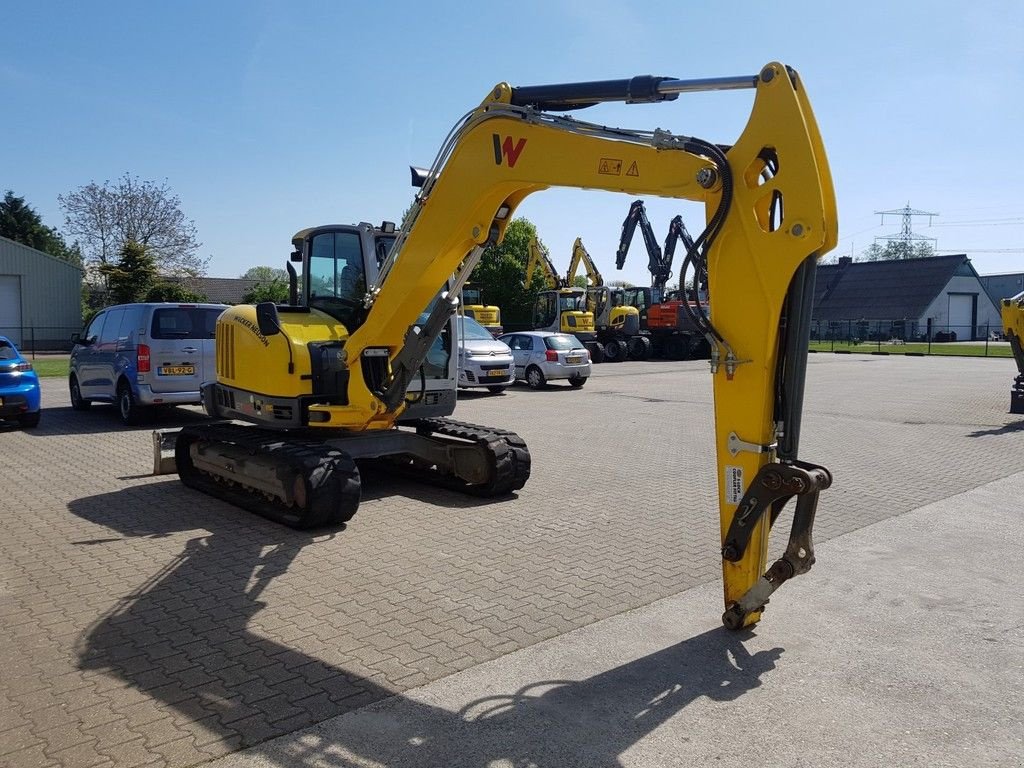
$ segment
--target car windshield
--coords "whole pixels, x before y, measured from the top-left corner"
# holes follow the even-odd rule
[[[474,319],[469,317],[459,316],[459,330],[460,338],[468,340],[474,339],[483,340],[483,339],[490,340],[494,339],[493,335],[482,326]]]
[[[545,338],[545,342],[547,349],[556,350],[585,349],[583,345],[576,337],[568,335],[553,335]]]

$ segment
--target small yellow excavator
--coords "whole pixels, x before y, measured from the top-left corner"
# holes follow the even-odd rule
[[[566,284],[572,286],[580,265],[584,267],[588,283],[586,293],[587,309],[593,313],[597,341],[604,347],[604,361],[609,362],[620,362],[628,358],[638,360],[646,359],[650,355],[651,343],[648,338],[640,335],[640,313],[636,307],[621,304],[622,291],[612,289],[604,283],[604,278],[578,236],[573,245],[573,253],[566,276]]]
[[[483,302],[481,289],[465,286],[462,292],[462,298],[459,308],[459,313],[474,319],[494,336],[498,337],[504,332],[501,320],[500,308],[495,305],[488,305]]]
[[[542,290],[538,292],[534,304],[532,322],[533,329],[566,333],[576,336],[588,350],[594,363],[604,362],[603,346],[597,340],[594,313],[587,307],[587,297],[585,289],[572,287],[569,282],[560,276],[547,251],[534,236],[529,242],[525,284],[528,289],[533,283],[537,268],[541,269]]]
[[[291,305],[236,306],[224,311],[217,323],[217,380],[204,387],[204,401],[213,416],[247,423],[211,422],[187,426],[178,433],[174,452],[177,471],[184,484],[297,526],[344,522],[355,513],[361,493],[357,459],[377,457],[473,493],[506,493],[523,487],[529,473],[529,452],[515,433],[433,417],[402,426],[413,383],[422,380],[431,351],[456,311],[461,290],[484,249],[499,242],[523,198],[551,187],[572,187],[697,201],[705,206],[707,223],[686,254],[707,277],[713,317],[701,316],[702,331],[710,340],[726,627],[738,628],[755,623],[776,588],[813,565],[812,528],[820,492],[832,484],[829,470],[798,458],[810,322],[817,260],[836,245],[837,219],[830,170],[804,84],[794,69],[772,62],[754,74],[686,80],[647,75],[621,80],[516,87],[500,82],[457,123],[440,150],[386,255],[372,277],[349,274],[366,256],[358,238],[303,233],[293,257],[303,264],[302,295]],[[671,103],[683,93],[751,89],[753,110],[739,134],[712,141],[664,129],[632,130],[573,119],[564,112],[614,101],[636,104]],[[796,504],[787,546],[775,564],[767,566],[769,532],[790,499]]]
[[[1004,335],[1009,342],[1018,368],[1018,374],[1011,389],[1010,412],[1016,414],[1024,414],[1024,292],[1011,298],[1002,300],[1001,315]]]

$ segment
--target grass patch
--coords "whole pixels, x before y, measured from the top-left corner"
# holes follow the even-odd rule
[[[821,352],[839,351],[868,354],[881,350],[893,355],[912,353],[949,356],[986,357],[1012,357],[1012,351],[1008,345],[978,343],[932,343],[929,350],[928,343],[886,344],[869,343],[851,344],[843,342],[811,341],[809,349]]]
[[[33,367],[39,376],[45,378],[62,377],[67,377],[69,372],[69,358],[65,357],[48,358],[38,358],[31,360]]]

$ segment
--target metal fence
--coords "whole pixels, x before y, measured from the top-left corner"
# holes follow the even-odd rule
[[[1008,356],[1007,343],[1002,336],[1002,327],[989,324],[971,325],[946,325],[929,322],[925,324],[905,319],[893,320],[863,320],[811,320],[811,348],[841,349],[866,348],[873,347],[880,351],[884,349],[911,345],[916,350],[928,353],[956,354],[955,348],[959,345],[963,350],[963,354],[993,356]]]
[[[12,340],[23,353],[33,356],[39,353],[69,353],[73,345],[70,338],[73,333],[82,331],[82,325],[74,326],[0,326],[0,336],[5,336]]]

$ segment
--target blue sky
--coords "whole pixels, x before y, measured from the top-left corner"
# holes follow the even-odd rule
[[[739,3],[585,0],[492,3],[192,2],[18,3],[0,0],[0,111],[3,127],[0,188],[26,198],[51,226],[63,226],[57,194],[128,173],[168,183],[196,223],[211,276],[236,277],[253,265],[284,266],[293,232],[320,223],[398,220],[412,198],[407,165],[428,165],[451,125],[500,81],[524,85],[654,74],[685,78],[752,74],[774,59],[795,67],[804,79],[829,153],[839,206],[841,239],[835,255],[861,252],[875,237],[900,231],[899,217],[880,218],[874,211],[911,207],[941,214],[932,221],[915,220],[915,233],[937,238],[939,251],[967,252],[980,274],[1024,270],[1024,185],[1016,156],[1024,121],[1024,5],[1020,1],[828,4],[819,2]],[[567,266],[573,240],[580,235],[607,278],[647,283],[646,256],[638,235],[625,270],[616,273],[613,256],[630,198],[607,193],[554,190],[529,197],[517,212],[535,222],[558,267]],[[745,124],[752,92],[684,95],[670,105],[604,105],[579,114],[582,119],[633,128],[661,127],[723,143],[733,142]],[[646,208],[660,240],[676,212],[698,231],[703,213],[691,204],[651,198]]]

